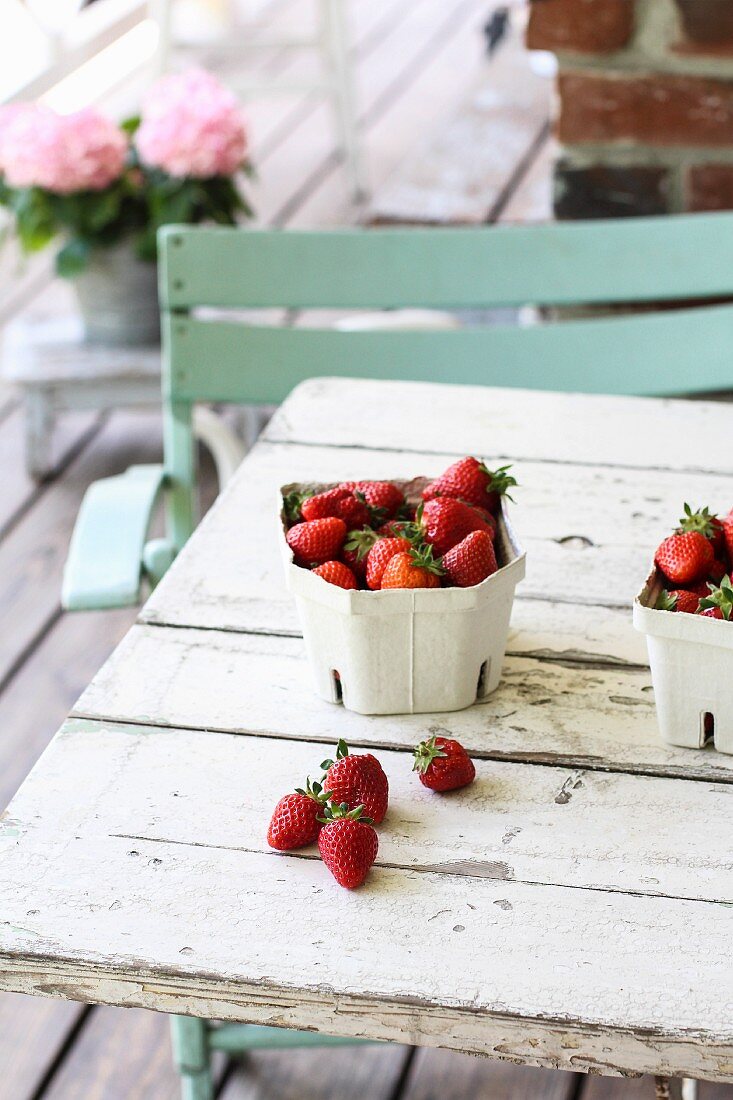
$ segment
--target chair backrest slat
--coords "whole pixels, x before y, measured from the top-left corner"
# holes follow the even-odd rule
[[[733,304],[680,311],[532,326],[526,328],[505,326],[439,331],[343,332],[331,329],[265,327],[173,316],[167,321],[167,337],[172,355],[171,390],[179,400],[242,401],[242,393],[253,403],[280,403],[297,383],[315,375],[432,381],[625,394],[673,394],[689,390],[703,370],[707,389],[725,389],[733,379]]]
[[[541,225],[448,229],[352,229],[323,232],[167,227],[160,235],[162,266],[161,293],[163,307],[176,310],[204,306],[228,308],[399,308],[412,306],[443,308],[672,300],[727,295],[733,290],[733,214],[718,214]]]
[[[667,394],[730,388],[733,378],[733,305],[712,305],[710,299],[733,298],[733,217],[733,213],[539,226],[425,230],[255,231],[234,228],[168,227],[159,234],[167,468],[170,476],[169,531],[175,547],[182,546],[193,525],[196,470],[190,409],[196,400],[277,404],[302,380],[319,375],[390,378],[625,394]],[[662,301],[678,301],[684,308],[527,326],[497,326],[430,331],[358,331],[237,324],[226,309],[382,309],[411,307],[461,309],[525,305],[572,305]],[[203,306],[225,311],[211,319],[195,312]],[[688,308],[695,299],[707,301],[705,306]]]

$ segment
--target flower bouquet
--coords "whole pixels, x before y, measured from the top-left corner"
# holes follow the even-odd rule
[[[55,260],[58,275],[78,278],[77,288],[88,330],[94,327],[95,302],[87,300],[93,287],[101,292],[106,310],[117,289],[120,312],[136,315],[145,302],[151,317],[156,316],[155,287],[156,232],[163,224],[212,222],[230,225],[253,214],[236,177],[249,171],[246,130],[237,99],[206,71],[195,69],[160,79],[144,99],[141,115],[117,124],[92,107],[64,116],[39,103],[12,105],[0,110],[0,203],[10,209],[23,251],[36,252],[58,237],[62,241]],[[94,274],[94,280],[79,278],[86,273]]]

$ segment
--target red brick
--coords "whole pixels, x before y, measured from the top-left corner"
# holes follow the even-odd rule
[[[572,72],[560,73],[559,84],[561,103],[558,131],[561,142],[570,143],[632,141],[657,146],[691,145],[692,146],[733,146],[733,82],[687,76],[664,74],[643,77]]]
[[[733,165],[710,164],[691,167],[687,174],[687,209],[695,211],[733,210]]]
[[[578,167],[564,157],[555,164],[555,190],[554,213],[558,219],[576,219],[658,215],[668,211],[668,171],[664,168],[645,165],[636,166],[612,166],[601,164]]]
[[[527,48],[555,51],[573,51],[589,53],[608,53],[619,49],[626,45],[632,34],[634,22],[634,0],[533,0],[527,32]]]
[[[687,41],[687,46],[692,49],[699,47],[703,53],[728,52],[733,48],[733,0],[675,0],[679,12],[681,27]]]

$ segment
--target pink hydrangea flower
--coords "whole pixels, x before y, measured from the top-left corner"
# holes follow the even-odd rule
[[[205,179],[217,176],[230,176],[243,166],[247,151],[247,136],[239,105],[235,97],[206,71],[193,69],[183,73],[164,77],[153,86],[144,103],[141,122],[135,141],[142,161],[149,166],[162,169],[172,176]]]
[[[91,107],[66,116],[60,116],[44,105],[13,105],[0,111],[0,168],[8,185],[17,188],[37,186],[58,194],[66,194],[86,190],[102,190],[119,177],[124,169],[128,143],[124,134],[116,125]]]

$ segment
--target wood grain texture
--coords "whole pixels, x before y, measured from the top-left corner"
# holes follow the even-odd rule
[[[724,902],[733,902],[730,881],[731,858],[727,836],[706,828],[707,821],[725,819],[730,812],[733,789],[720,785],[477,760],[477,781],[464,793],[441,799],[424,789],[412,772],[410,752],[379,751],[378,755],[391,782],[390,827],[382,831],[378,861],[381,866],[497,880]],[[282,741],[261,737],[229,737],[209,731],[142,729],[132,726],[73,721],[67,725],[46,761],[68,794],[81,767],[93,773],[115,770],[116,798],[94,806],[94,829],[107,835],[174,846],[271,854],[264,839],[276,794],[263,797],[261,778],[278,774],[283,791],[299,786],[307,774],[320,775],[319,761],[333,749],[327,742],[288,743],[285,760]],[[299,853],[302,858],[319,858],[314,848]],[[674,801],[675,815],[667,813]]]
[[[594,863],[590,841],[568,852],[571,834],[589,840],[594,812],[605,829],[603,863],[615,849],[620,873],[631,874],[629,854],[652,829],[633,808],[650,800],[650,820],[658,820],[653,780],[547,775],[544,794],[534,787],[536,824],[516,815],[523,773],[542,771],[507,765],[463,796],[465,827],[439,819],[428,792],[414,796],[388,754],[384,758],[395,779],[394,828],[383,831],[383,860],[360,893],[343,896],[317,859],[267,854],[260,839],[265,825],[258,778],[248,792],[243,766],[245,740],[208,734],[167,733],[73,722],[59,735],[9,809],[2,828],[0,891],[5,937],[0,985],[128,1004],[174,1007],[207,1015],[333,1029],[338,1034],[370,1035],[491,1053],[511,1053],[531,1062],[583,1068],[600,1055],[582,1042],[563,1058],[521,1043],[523,1052],[496,1050],[507,1041],[506,1017],[522,1021],[527,1039],[572,1024],[636,1032],[636,1043],[653,1042],[656,1061],[627,1043],[617,1068],[637,1070],[663,1065],[729,1080],[722,1051],[729,1040],[727,937],[730,908],[717,903],[522,882],[511,864],[530,866],[521,848],[546,839],[549,862],[559,865],[551,836],[571,868],[577,860]],[[505,857],[451,867],[451,836],[455,855],[483,842],[485,856],[501,849]],[[613,829],[601,807],[605,783],[610,798],[629,807]],[[688,876],[703,880],[704,871],[688,840],[680,861]],[[417,935],[428,952],[440,950],[441,968],[427,968],[409,945]],[[428,849],[427,826],[437,831],[441,863],[413,864]],[[258,934],[265,913],[277,913],[279,935]],[[680,794],[681,831],[696,832]],[[661,874],[667,858],[638,857]],[[636,816],[637,839],[622,830],[629,815]],[[468,816],[472,804],[479,810],[472,842]],[[655,965],[640,969],[639,942]],[[457,800],[439,806],[447,814],[462,812]],[[322,950],[325,943],[340,967],[329,966]],[[54,826],[50,831],[39,822],[38,805]],[[374,1020],[374,999],[384,1005],[381,1020]],[[272,767],[254,767],[251,775],[271,774]],[[84,773],[84,800],[74,797]],[[303,761],[294,759],[292,772],[302,774]],[[692,942],[687,934],[691,922],[699,932]],[[259,799],[255,815],[242,808]],[[517,821],[524,821],[524,832],[511,834]],[[249,850],[257,821],[257,850]],[[130,822],[140,831],[123,836]],[[686,966],[677,964],[684,943]],[[42,901],[35,883],[43,875]]]
[[[0,681],[4,680],[16,665],[20,654],[33,646],[34,640],[43,634],[58,613],[61,576],[69,538],[82,495],[90,480],[124,469],[134,455],[149,454],[151,459],[159,455],[159,443],[156,437],[158,418],[120,413],[115,415],[90,444],[71,464],[62,479],[53,483],[42,498],[42,506],[30,508],[0,544],[0,605],[5,620],[13,622],[13,628],[0,636]]]
[[[163,1015],[144,1011],[102,1007],[95,1009],[85,1023],[84,1028],[43,1095],[43,1100],[122,1100],[129,1097],[135,1100],[177,1100],[180,1096],[180,1081],[171,1057],[168,1020]],[[221,1074],[223,1059],[217,1058],[217,1077]]]
[[[477,72],[475,82],[464,94],[465,98],[456,112],[433,132],[425,143],[408,157],[372,200],[366,217],[369,224],[478,225],[487,221],[509,182],[507,168],[513,168],[521,162],[549,120],[552,82],[534,71],[522,40],[522,28],[514,26],[497,48],[496,52]]]
[[[522,391],[497,388],[437,386],[433,384],[319,378],[301,384],[274,416],[264,434],[266,441],[435,453],[447,456],[470,453],[521,460],[641,468],[653,485],[658,471],[696,471],[717,474],[733,473],[733,456],[728,441],[729,409],[719,403],[700,401],[693,404],[679,400]],[[359,418],[332,415],[331,409],[359,408]],[[435,432],[434,408],[441,408],[440,431]]]
[[[448,730],[477,755],[488,758],[723,780],[733,779],[733,757],[712,750],[694,751],[666,746],[659,739],[648,670],[643,668],[603,667],[520,656],[506,658],[501,686],[482,703],[457,713],[367,717],[319,699],[312,690],[300,639],[139,625],[134,628],[73,709],[78,716],[266,735],[289,739],[335,740],[342,736],[351,744],[410,747],[437,728]],[[154,677],[141,671],[155,667]]]
[[[17,994],[0,994],[0,1056],[2,1060],[2,1079],[0,1083],[0,1095],[7,1100],[35,1100],[47,1070],[61,1047],[66,1043],[80,1016],[81,1006],[73,1003],[34,999]]]

